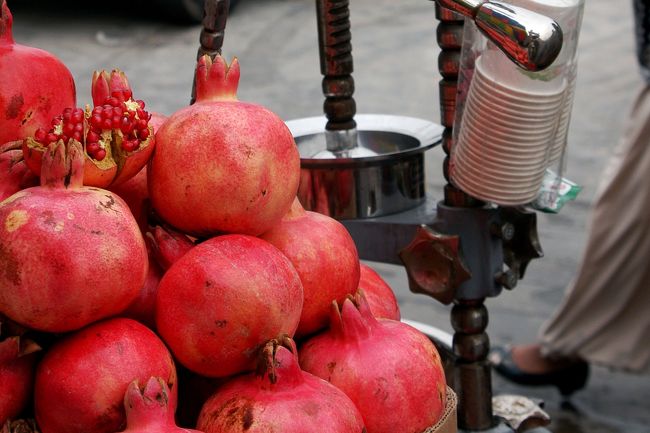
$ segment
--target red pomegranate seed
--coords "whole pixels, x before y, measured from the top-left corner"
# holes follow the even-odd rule
[[[76,123],[74,126],[74,131],[77,131],[82,132],[83,130],[83,123],[79,122],[81,123]]]
[[[55,142],[58,140],[58,136],[56,134],[52,133],[48,133],[45,142],[48,144]]]
[[[120,122],[120,129],[123,133],[124,134],[129,134],[133,129],[133,124],[128,117],[123,117]]]
[[[87,153],[94,155],[100,148],[99,143],[95,141],[91,141],[93,142],[88,142],[86,146]]]
[[[95,152],[94,158],[99,161],[103,160],[106,156],[106,152],[105,150],[100,148],[96,153]]]
[[[101,116],[97,114],[98,115],[93,115],[91,118],[91,125],[98,128],[101,128],[103,120]]]
[[[65,123],[63,127],[63,133],[69,136],[70,135],[75,131],[75,125],[72,123]]]
[[[149,137],[150,133],[148,128],[146,129],[140,130],[138,133],[138,138],[142,139],[140,140],[145,140]]]
[[[103,125],[101,125],[103,129],[111,129],[112,127],[112,119],[110,118],[105,118],[107,119],[103,119],[102,124]]]
[[[130,152],[136,149],[137,147],[137,141],[133,140],[126,140],[122,142],[122,147],[125,151]]]
[[[75,110],[72,114],[71,119],[74,123],[78,123],[82,122],[84,117],[83,112],[82,110]]]
[[[145,102],[142,100],[136,100],[136,102],[141,109],[144,109],[145,107]]]
[[[100,137],[100,135],[93,131],[89,131],[86,138],[87,140],[87,142],[98,142]]]
[[[40,128],[38,129],[37,129],[35,133],[35,137],[36,141],[41,142],[43,142],[47,137],[47,133],[44,129]]]
[[[72,139],[73,137],[76,141],[81,142],[82,138],[82,133],[79,131],[75,131],[72,135]]]

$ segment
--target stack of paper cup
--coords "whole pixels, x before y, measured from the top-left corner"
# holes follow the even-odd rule
[[[571,114],[575,92],[576,70],[575,63],[570,72],[568,78],[568,83],[563,102],[557,129],[549,155],[548,165],[551,165],[559,161],[566,147]]]
[[[555,80],[545,88],[536,85],[534,89],[527,89],[506,84],[485,67],[482,55],[476,61],[474,73],[465,104],[458,139],[452,150],[450,177],[453,183],[472,196],[501,205],[510,206],[525,204],[533,201],[537,194],[547,165],[550,149],[556,134],[566,90],[567,79]]]
[[[511,62],[504,61],[505,57],[493,46],[489,46],[485,56],[499,68],[498,75],[500,79],[510,80],[516,86],[529,77],[534,80],[527,86],[546,85],[547,81],[563,77],[567,79],[568,83],[557,131],[549,156],[548,165],[556,163],[560,158],[566,147],[568,131],[575,90],[577,70],[577,47],[584,9],[585,0],[509,0],[510,4],[522,7],[549,17],[557,21],[562,30],[564,39],[563,47],[557,58],[547,70],[536,73],[525,72]]]

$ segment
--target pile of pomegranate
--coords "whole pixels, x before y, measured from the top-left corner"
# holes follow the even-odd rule
[[[296,198],[300,176],[300,158],[291,133],[279,117],[260,105],[238,101],[239,62],[203,56],[196,67],[196,103],[167,117],[146,111],[144,102],[135,98],[125,74],[119,70],[95,72],[92,78],[92,106],[77,107],[72,79],[64,65],[49,53],[15,44],[11,35],[12,16],[3,0],[0,27],[0,75],[0,112],[11,114],[2,119],[0,142],[0,432],[4,433],[193,433],[289,433],[325,431],[335,433],[421,433],[443,417],[447,390],[439,354],[426,336],[402,322],[394,293],[377,272],[359,261],[356,247],[345,227],[333,218],[305,210]],[[16,80],[29,70],[29,82]]]

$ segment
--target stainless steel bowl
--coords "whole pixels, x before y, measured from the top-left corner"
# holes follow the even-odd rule
[[[344,156],[332,154],[326,150],[325,127],[327,121],[325,117],[312,117],[288,121],[287,125],[293,134],[301,156],[301,179],[298,196],[305,209],[326,214],[338,219],[372,218],[404,211],[415,207],[425,200],[425,190],[424,151],[441,142],[443,126],[421,119],[394,115],[359,114],[354,117],[357,124],[358,146]]]

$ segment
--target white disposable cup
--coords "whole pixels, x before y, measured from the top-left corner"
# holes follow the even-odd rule
[[[482,82],[479,78],[475,81],[473,80],[466,100],[473,98],[479,101],[502,106],[513,114],[520,113],[525,116],[536,115],[550,111],[557,112],[563,101],[562,95],[556,99],[538,100],[531,98],[513,97],[494,90]]]
[[[492,43],[488,41],[486,48],[480,57],[476,59],[475,73],[480,73],[493,87],[513,96],[517,95],[540,98],[552,98],[563,91],[566,86],[564,66],[560,65],[538,72],[526,71],[516,65],[500,50]]]
[[[470,160],[483,165],[489,170],[500,170],[506,168],[514,170],[514,173],[535,172],[545,165],[546,155],[545,151],[537,154],[517,155],[511,152],[507,154],[491,148],[484,148],[478,149],[467,147],[459,147],[455,153],[464,160]]]
[[[565,77],[557,82],[553,88],[537,90],[529,88],[525,86],[513,86],[501,77],[492,73],[486,66],[486,58],[485,54],[481,54],[476,60],[475,65],[474,74],[490,88],[507,96],[526,99],[541,100],[556,99],[564,91],[567,84]],[[509,63],[518,69],[520,69],[511,62]],[[526,70],[522,72],[528,73]]]
[[[481,185],[463,176],[461,171],[455,169],[451,175],[451,181],[462,190],[473,196],[482,200],[505,206],[515,206],[527,204],[534,200],[538,192],[538,188],[528,188],[520,189],[504,186],[493,188],[486,185]]]
[[[533,138],[534,137],[545,137],[548,135],[553,135],[558,127],[558,120],[550,116],[544,118],[532,119],[518,119],[514,117],[510,117],[495,111],[495,109],[487,107],[482,107],[478,103],[466,105],[463,115],[464,118],[462,127],[469,127],[476,131],[493,131],[500,134],[511,134],[512,137],[516,136]]]

